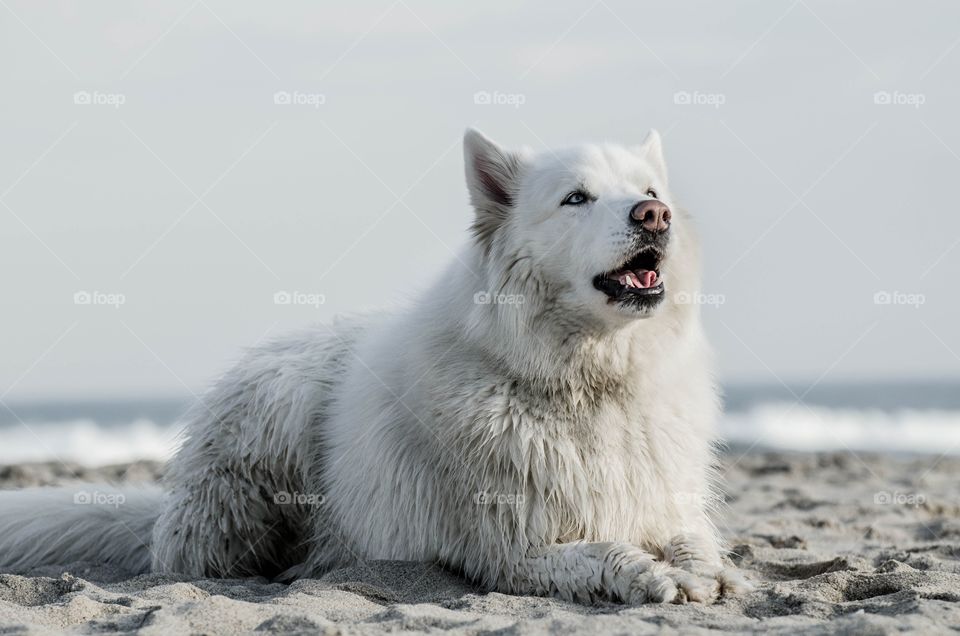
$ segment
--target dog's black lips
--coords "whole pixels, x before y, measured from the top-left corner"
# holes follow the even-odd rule
[[[662,281],[653,286],[648,288],[629,287],[622,284],[618,281],[618,274],[627,271],[648,270],[656,272],[658,280],[660,276],[659,268],[663,258],[663,251],[658,247],[648,245],[640,248],[636,253],[621,265],[607,272],[597,275],[593,281],[594,287],[606,294],[611,302],[616,302],[622,305],[639,309],[654,307],[663,300],[665,288]]]

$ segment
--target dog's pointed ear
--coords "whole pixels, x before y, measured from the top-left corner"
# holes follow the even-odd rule
[[[516,191],[523,163],[522,156],[518,153],[507,151],[475,129],[469,128],[465,133],[463,142],[466,180],[471,202],[475,210],[473,229],[475,235],[482,244],[488,245],[494,232],[506,219],[515,202]]]
[[[650,163],[663,172],[666,177],[666,164],[664,156],[661,137],[657,130],[651,129],[647,134],[643,142],[634,150],[638,155],[647,159]]]

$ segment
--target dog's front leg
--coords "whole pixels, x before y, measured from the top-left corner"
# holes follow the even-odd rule
[[[523,559],[516,571],[511,591],[522,594],[549,595],[577,602],[591,602],[598,598],[629,603],[663,603],[692,601],[707,602],[716,597],[716,583],[658,560],[651,554],[631,544],[618,542],[592,543],[578,542],[548,546]]]

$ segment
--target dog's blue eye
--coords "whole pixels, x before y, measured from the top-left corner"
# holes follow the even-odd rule
[[[561,205],[582,205],[588,202],[590,199],[589,195],[581,191],[575,191],[568,194],[561,203]]]

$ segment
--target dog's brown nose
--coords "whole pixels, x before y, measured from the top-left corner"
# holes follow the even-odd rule
[[[659,233],[664,232],[669,228],[672,214],[667,206],[661,201],[654,199],[648,199],[638,203],[631,209],[630,216],[632,221],[639,224],[646,230],[652,233]]]

